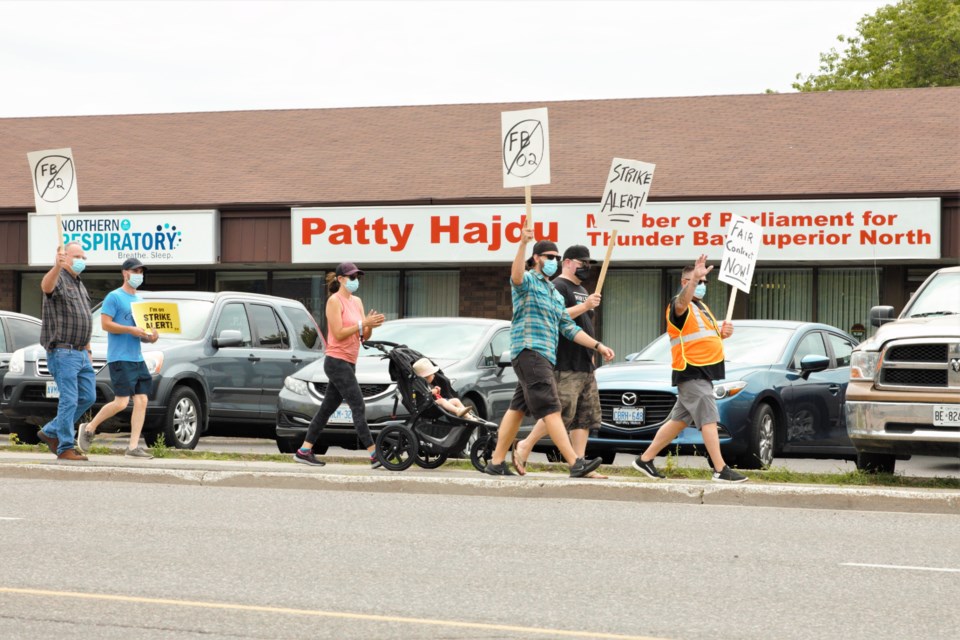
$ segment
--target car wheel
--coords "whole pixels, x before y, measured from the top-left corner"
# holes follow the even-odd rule
[[[775,436],[777,429],[776,419],[773,409],[769,404],[763,403],[758,406],[753,415],[747,435],[748,439],[746,452],[738,459],[738,466],[747,469],[757,469],[769,467],[773,462],[775,442]]]
[[[10,433],[15,435],[20,443],[32,445],[40,443],[37,433],[40,428],[22,421],[16,420],[10,420],[9,427]]]
[[[381,430],[376,441],[375,453],[384,468],[393,471],[401,471],[410,467],[414,462],[419,444],[413,434],[406,426],[391,425]]]
[[[856,461],[857,469],[869,473],[894,473],[896,458],[893,454],[885,454],[858,452]]]
[[[276,443],[279,451],[284,454],[291,454],[296,452],[303,440],[298,441],[297,439],[279,436],[275,436]]]
[[[199,440],[202,422],[202,413],[199,400],[195,392],[187,386],[178,386],[173,390],[168,403],[166,415],[163,420],[161,433],[163,433],[166,446],[181,449],[194,449]]]

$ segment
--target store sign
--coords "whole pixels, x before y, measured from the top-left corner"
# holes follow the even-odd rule
[[[764,262],[892,260],[897,259],[936,259],[940,257],[940,202],[938,198],[904,199],[648,203],[636,223],[636,230],[617,235],[613,262],[687,262],[704,253],[712,260],[721,260],[727,228],[736,215],[762,227],[761,254]],[[291,213],[292,263],[335,264],[346,260],[366,264],[415,263],[419,264],[510,263],[515,255],[525,208],[523,204],[418,207],[294,208]],[[598,251],[607,246],[611,232],[599,227],[599,204],[534,204],[535,237],[554,240],[561,248],[581,243]]]
[[[169,211],[84,213],[62,217],[60,233],[65,244],[74,241],[79,242],[86,253],[88,265],[118,265],[128,258],[137,258],[148,266],[171,265],[215,264],[219,258],[219,212],[214,210],[198,211]],[[58,243],[56,224],[56,217],[30,214],[28,218],[28,263],[32,266],[52,265]]]

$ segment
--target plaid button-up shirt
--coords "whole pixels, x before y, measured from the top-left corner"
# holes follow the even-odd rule
[[[69,344],[79,349],[90,342],[92,331],[92,320],[89,295],[81,279],[73,276],[65,270],[61,270],[58,280],[52,293],[43,296],[42,305],[42,323],[40,341],[44,348],[51,349],[53,344]]]
[[[581,330],[571,318],[565,307],[564,300],[562,296],[545,276],[533,270],[527,270],[520,285],[514,285],[511,278],[513,310],[513,316],[511,328],[511,357],[516,358],[523,349],[530,349],[543,356],[552,364],[556,365],[556,353],[559,337],[558,330],[568,339],[572,341]]]

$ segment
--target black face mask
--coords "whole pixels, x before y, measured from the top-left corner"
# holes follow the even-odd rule
[[[579,267],[575,272],[575,276],[582,281],[586,280],[590,277],[591,268],[587,266]]]

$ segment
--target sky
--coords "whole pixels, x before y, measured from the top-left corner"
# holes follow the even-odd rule
[[[837,35],[855,36],[858,20],[890,2],[863,0],[656,0],[513,2],[485,1],[259,1],[71,2],[0,0],[0,117],[83,115],[541,101],[764,93],[767,89],[790,93],[797,73],[817,72],[820,53],[839,46]]]

